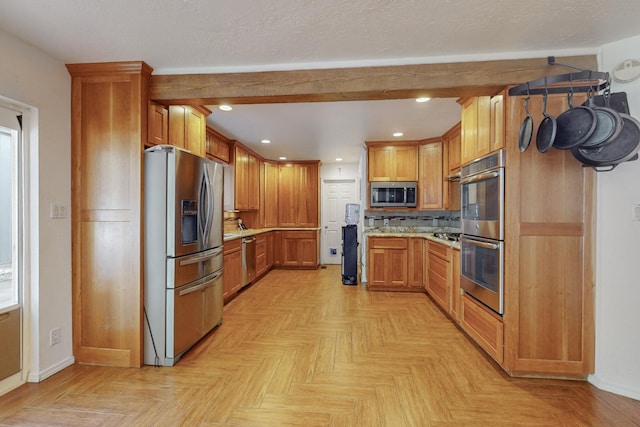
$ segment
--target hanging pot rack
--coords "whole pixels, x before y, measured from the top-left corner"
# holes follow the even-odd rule
[[[559,65],[580,70],[576,72],[559,75],[549,76],[515,86],[509,90],[509,96],[538,95],[577,92],[589,92],[598,93],[610,87],[610,74],[605,72],[600,72],[584,69],[570,65],[555,62],[555,57],[551,56],[548,59],[548,65]]]

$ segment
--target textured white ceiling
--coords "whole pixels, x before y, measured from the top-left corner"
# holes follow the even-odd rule
[[[534,1],[478,0],[87,0],[0,0],[0,28],[38,47],[66,63],[143,60],[153,67],[155,74],[242,71],[464,61],[571,54],[594,53],[604,44],[639,34],[640,2],[636,0],[544,0]],[[296,146],[309,153],[314,150],[303,145],[331,144],[336,138],[316,139],[316,134],[325,134],[327,129],[339,129],[344,135],[371,135],[377,132],[370,129],[358,134],[358,130],[368,126],[366,121],[355,119],[349,124],[334,125],[317,123],[323,115],[316,111],[297,121],[312,119],[316,124],[300,124],[305,132],[315,132],[303,138],[296,137]],[[280,123],[279,128],[291,128],[291,123],[280,122],[280,118],[296,114],[297,105],[280,106],[279,114],[269,113],[269,123]],[[229,121],[225,132],[242,140],[247,129],[235,128]],[[399,107],[386,112],[398,122],[411,114]],[[353,104],[353,112],[342,112],[344,117],[361,117],[362,105]],[[425,124],[439,122],[443,119],[425,117]],[[255,107],[257,113],[266,109]]]

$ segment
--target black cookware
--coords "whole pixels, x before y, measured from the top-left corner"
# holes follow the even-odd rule
[[[557,134],[553,144],[554,148],[563,149],[570,149],[579,146],[590,138],[596,128],[597,122],[595,111],[588,107],[582,106],[573,107],[572,98],[573,93],[570,89],[568,93],[569,109],[562,113],[557,119]]]
[[[576,147],[571,150],[573,156],[585,166],[589,166],[598,171],[608,171],[613,169],[619,164],[628,161],[637,159],[637,154],[640,148],[640,122],[631,116],[623,113],[620,114],[624,124],[621,132],[616,138],[607,144],[596,148],[588,148]]]
[[[546,112],[548,94],[546,91],[543,98],[543,115],[544,117],[538,128],[536,139],[536,146],[539,152],[544,153],[548,151],[554,143],[557,136],[557,125],[556,118]]]
[[[533,130],[533,120],[528,108],[529,104],[530,97],[528,92],[526,99],[524,99],[525,103],[525,109],[526,115],[520,128],[519,139],[519,148],[520,152],[523,152],[529,147],[532,136]]]
[[[596,118],[596,127],[592,134],[580,146],[580,148],[594,148],[606,145],[616,139],[622,130],[624,123],[622,118],[619,113],[608,106],[608,97],[606,97],[606,106],[600,107],[595,104],[592,92],[589,92],[589,96],[587,102],[583,104],[595,112]]]

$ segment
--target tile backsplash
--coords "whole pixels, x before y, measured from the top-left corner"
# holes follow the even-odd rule
[[[437,227],[460,228],[460,211],[449,211],[445,210],[439,211],[432,210],[426,211],[395,211],[387,210],[383,211],[377,210],[364,210],[364,227],[381,227],[385,226],[394,227]]]

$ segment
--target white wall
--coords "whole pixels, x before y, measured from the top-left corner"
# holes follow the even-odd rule
[[[29,359],[27,368],[29,381],[39,381],[73,363],[72,346],[71,300],[71,227],[70,223],[71,193],[70,115],[71,79],[64,65],[43,52],[0,30],[0,51],[3,57],[0,69],[0,96],[31,106],[27,119],[28,145],[30,159],[31,217],[29,294],[30,321],[26,334],[28,339]],[[68,214],[66,219],[49,219],[49,203],[65,204]],[[55,327],[61,327],[61,344],[49,346],[49,330]]]
[[[613,171],[598,174],[596,289],[596,373],[589,380],[600,388],[640,400],[640,334],[637,329],[640,324],[640,221],[632,221],[632,205],[640,205],[640,161],[623,163]],[[640,59],[640,35],[632,38],[606,45],[601,47],[600,70],[610,72],[623,59]],[[627,84],[612,82],[612,92],[626,92],[632,117],[640,118],[640,79]]]

